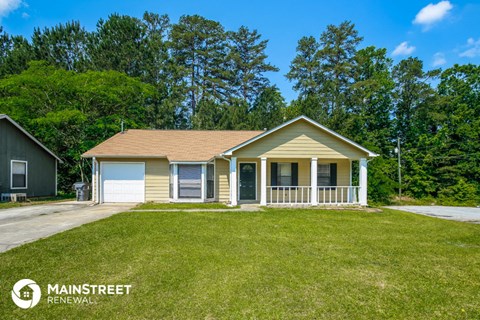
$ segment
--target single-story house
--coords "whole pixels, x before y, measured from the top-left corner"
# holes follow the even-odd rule
[[[109,202],[224,202],[233,205],[240,203],[258,203],[262,205],[321,204],[329,205],[352,204],[367,205],[367,160],[378,155],[303,115],[267,131],[166,130],[130,130],[119,133],[83,154],[84,158],[92,158],[93,201],[98,203]],[[359,161],[359,186],[352,186],[352,161]]]
[[[20,194],[26,194],[27,197],[34,197],[53,196],[57,194],[57,169],[58,163],[62,163],[61,159],[36,139],[17,123],[8,116],[4,114],[0,114],[0,194],[3,194],[5,199],[11,195]]]

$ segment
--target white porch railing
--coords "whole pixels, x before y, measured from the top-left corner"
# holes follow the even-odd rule
[[[360,186],[322,186],[317,188],[317,198],[318,204],[322,205],[353,204],[359,204],[359,194]]]
[[[267,204],[280,205],[311,204],[311,194],[312,190],[311,186],[267,186]],[[322,186],[317,188],[317,201],[319,205],[332,205],[355,204],[359,204],[359,194],[360,186]]]
[[[311,186],[267,186],[267,204],[284,204],[288,205],[295,204],[311,204]]]

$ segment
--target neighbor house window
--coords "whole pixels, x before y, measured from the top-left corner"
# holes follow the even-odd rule
[[[271,163],[271,186],[298,186],[298,163]]]
[[[337,184],[337,180],[336,173],[337,165],[336,163],[332,163],[330,164],[318,164],[317,169],[317,185],[320,186],[336,186]]]
[[[26,161],[22,161],[12,160],[11,163],[11,188],[14,189],[26,189],[27,187],[27,163]]]

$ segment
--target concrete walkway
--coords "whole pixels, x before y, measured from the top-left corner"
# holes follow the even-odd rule
[[[387,206],[386,208],[394,209],[418,214],[450,220],[465,222],[476,223],[480,223],[480,208],[468,207],[459,207],[437,206]]]
[[[127,211],[132,208],[135,204],[105,204],[92,206],[90,202],[80,202],[71,201],[67,202],[63,202],[29,206],[14,208],[0,210],[0,252],[3,252],[26,243],[38,240],[69,229],[91,222],[105,218],[117,213]]]

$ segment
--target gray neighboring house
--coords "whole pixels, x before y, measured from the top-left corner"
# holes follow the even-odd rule
[[[53,196],[57,194],[57,169],[58,163],[63,163],[57,156],[42,144],[17,123],[5,114],[0,114],[0,193],[26,193],[28,197],[32,197]]]

